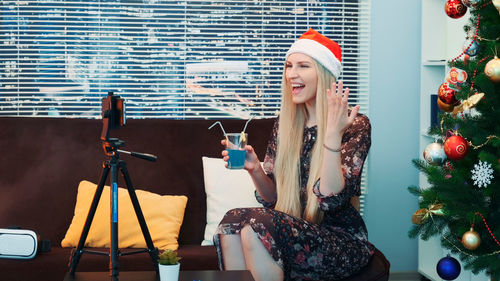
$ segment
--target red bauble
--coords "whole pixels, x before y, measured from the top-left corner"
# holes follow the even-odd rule
[[[442,100],[438,98],[437,101],[438,106],[442,111],[447,112],[453,112],[455,105],[451,104],[447,104],[441,101]]]
[[[448,16],[455,19],[459,18],[465,15],[467,11],[467,6],[464,5],[461,0],[447,0],[445,4],[445,11]]]
[[[450,105],[454,105],[457,104],[458,101],[456,97],[456,91],[451,88],[447,82],[444,83],[443,82],[439,88],[438,93],[438,95],[439,99],[443,102]]]
[[[444,145],[444,149],[445,153],[449,159],[456,160],[460,160],[464,158],[467,154],[469,147],[469,145],[466,139],[461,136],[455,135],[450,137],[445,141]]]

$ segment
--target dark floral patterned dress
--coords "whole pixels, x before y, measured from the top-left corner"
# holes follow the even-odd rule
[[[285,280],[335,280],[342,279],[354,274],[367,264],[374,251],[373,245],[368,242],[367,231],[363,219],[350,202],[351,197],[360,195],[360,183],[363,164],[371,144],[371,126],[369,120],[366,116],[358,114],[353,124],[345,132],[342,139],[341,161],[343,174],[345,179],[345,188],[338,194],[322,195],[319,190],[319,179],[315,184],[313,190],[319,201],[320,207],[324,212],[324,220],[319,224],[314,224],[273,209],[275,202],[265,202],[256,191],[257,200],[263,204],[264,208],[241,208],[228,211],[222,220],[214,237],[214,241],[219,257],[220,268],[224,271],[219,234],[238,234],[245,225],[250,225],[256,233],[264,246],[284,272]],[[317,127],[304,128],[303,146],[300,159],[301,195],[302,206],[306,201],[306,184],[308,179],[311,153],[317,134]],[[273,179],[274,160],[276,155],[278,122],[276,121],[264,161],[264,170]]]

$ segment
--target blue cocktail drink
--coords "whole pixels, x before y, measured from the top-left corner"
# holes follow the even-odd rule
[[[247,143],[247,133],[227,133],[226,136],[226,149],[228,152],[229,159],[228,160],[228,169],[243,169],[244,167],[246,152],[245,148]]]
[[[228,168],[231,169],[240,169],[244,168],[245,158],[246,154],[246,150],[232,149],[227,149],[229,158],[228,163]]]

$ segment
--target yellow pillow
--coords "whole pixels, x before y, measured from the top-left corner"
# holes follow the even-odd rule
[[[161,250],[169,249],[176,250],[178,246],[178,237],[187,201],[187,196],[164,196],[141,190],[135,190],[154,245]],[[147,246],[131,201],[127,189],[119,188],[118,195],[118,224],[119,248],[147,248]],[[96,184],[86,181],[81,181],[79,186],[73,219],[61,244],[62,247],[77,247],[90,206],[97,188]],[[85,247],[103,247],[110,248],[110,186],[105,186],[102,194],[86,240]]]

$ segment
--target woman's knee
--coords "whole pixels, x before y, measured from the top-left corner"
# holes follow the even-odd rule
[[[245,225],[241,230],[240,234],[241,236],[241,241],[243,248],[250,250],[254,249],[256,242],[259,242],[256,234],[250,225]]]

